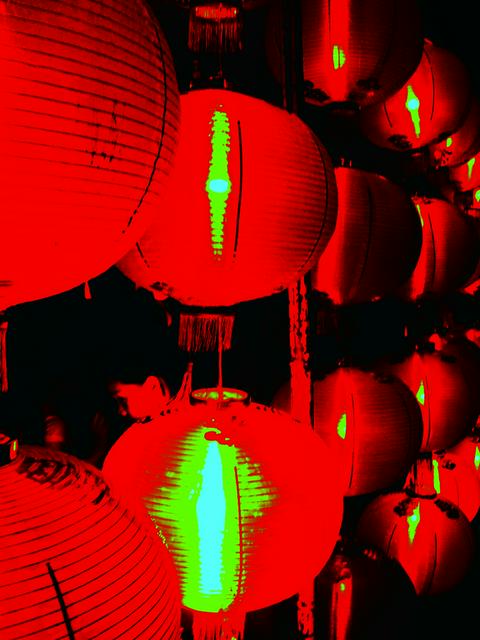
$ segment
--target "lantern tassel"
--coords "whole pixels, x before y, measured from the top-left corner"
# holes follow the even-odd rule
[[[180,313],[178,344],[180,348],[190,352],[213,351],[220,348],[223,351],[231,348],[231,344],[234,320],[234,315],[212,314],[188,314]]]
[[[195,612],[193,618],[193,640],[242,640],[244,631],[245,618],[245,614],[237,613],[233,615],[229,613],[228,618],[224,613],[220,612],[216,614],[200,612]]]
[[[8,390],[7,361],[7,336],[8,322],[3,319],[0,314],[0,388],[1,392],[7,392]]]
[[[214,53],[239,51],[242,47],[241,35],[242,31],[242,21],[241,8],[232,2],[205,2],[192,7],[190,11],[189,23],[188,46],[193,52],[209,52]]]

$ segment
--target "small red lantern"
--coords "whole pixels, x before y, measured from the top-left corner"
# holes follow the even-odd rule
[[[23,446],[17,452],[17,442],[0,435],[0,538],[2,546],[0,557],[0,637],[4,640],[23,638],[74,638],[78,640],[96,638],[151,638],[180,640],[180,596],[174,568],[166,549],[151,527],[143,527],[111,497],[109,489],[97,470],[71,456],[38,447]]]
[[[471,191],[480,185],[480,153],[476,153],[463,163],[449,169],[449,175],[450,179],[455,185],[459,192]]]
[[[471,102],[469,111],[464,121],[458,129],[454,133],[438,142],[431,144],[428,149],[431,164],[436,168],[445,167],[454,167],[466,162],[476,154],[480,149],[480,102],[474,97]]]
[[[314,430],[330,446],[343,480],[344,496],[353,496],[384,489],[396,482],[403,481],[420,448],[422,436],[422,417],[414,397],[406,385],[392,377],[381,377],[359,370],[341,367],[323,378],[313,382]],[[274,400],[274,406],[288,411],[290,407],[290,387],[288,383],[278,391]]]
[[[337,222],[334,233],[312,273],[312,285],[315,289],[327,293],[335,303],[365,302],[394,291],[411,275],[420,254],[422,239],[422,227],[417,213],[410,197],[402,188],[380,175],[352,168],[336,168],[335,173],[338,192],[338,207]]]
[[[478,383],[476,379],[468,375],[468,371],[456,357],[443,355],[439,353],[425,353],[415,352],[401,362],[389,366],[387,370],[397,376],[407,385],[416,397],[421,409],[424,429],[422,447],[426,451],[433,451],[450,447],[458,441],[474,426],[478,413],[478,400],[472,391]]]
[[[248,401],[246,393],[231,389],[206,389],[193,392],[191,403],[177,403],[150,423],[133,425],[118,439],[105,459],[104,472],[115,492],[137,511],[148,513],[166,541],[175,561],[180,579],[184,606],[211,618],[210,626],[220,625],[224,616],[232,618],[280,601],[296,593],[321,570],[335,545],[342,518],[342,502],[334,459],[320,438],[309,428],[293,421],[288,415]],[[211,637],[201,632],[198,637]]]
[[[398,295],[414,300],[426,294],[442,295],[460,289],[470,277],[478,260],[478,245],[474,228],[471,219],[460,212],[456,206],[444,200],[437,198],[418,198],[414,199],[421,221],[423,233],[423,242],[420,255],[412,275],[406,283],[399,288]]]
[[[475,471],[475,472],[480,482],[480,424],[476,424],[473,430],[447,451],[448,453],[453,455],[458,458],[471,469]]]
[[[434,45],[426,39],[422,59],[414,73],[396,93],[388,98],[384,102],[365,109],[360,113],[360,124],[362,132],[373,144],[390,149],[402,151],[419,148],[451,136],[460,126],[466,117],[470,106],[472,88],[471,81],[466,68],[459,58],[449,51]]]
[[[464,462],[461,458],[450,451],[443,450],[433,453],[432,459],[434,482],[435,489],[440,498],[445,498],[457,506],[465,515],[470,522],[474,519],[480,508],[480,479],[475,470]]]
[[[337,203],[335,179],[329,155],[308,127],[298,117],[259,99],[231,91],[209,89],[193,91],[182,97],[182,128],[176,160],[166,196],[153,224],[135,248],[117,265],[127,276],[139,285],[165,292],[185,304],[203,306],[225,306],[273,294],[286,288],[310,269],[324,248],[334,229]]]
[[[402,492],[387,494],[374,499],[363,512],[357,527],[357,535],[360,541],[381,550],[399,562],[411,579],[419,595],[435,595],[449,590],[460,583],[467,574],[475,554],[475,543],[472,529],[465,515],[452,503],[436,495],[431,476],[431,467],[426,471],[417,468],[429,463],[423,459],[416,463],[416,479]]]
[[[307,87],[307,98],[317,103],[350,102],[363,107],[383,100],[400,88],[415,70],[421,59],[423,47],[423,36],[418,5],[413,0],[357,0],[305,0],[301,1],[304,75]],[[270,14],[267,36],[267,54],[273,74],[279,79],[282,68],[279,43],[281,36],[281,14],[276,10]]]
[[[2,4],[0,15],[0,149],[1,232],[0,237],[0,311],[11,305],[56,294],[76,286],[112,266],[138,239],[157,207],[175,147],[179,113],[179,97],[174,65],[167,42],[156,20],[143,0],[134,0],[121,6],[112,0],[99,4],[93,0],[60,4],[53,0],[13,0]]]

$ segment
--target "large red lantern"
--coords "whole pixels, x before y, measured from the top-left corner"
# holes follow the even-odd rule
[[[352,103],[363,107],[383,100],[402,86],[419,64],[422,55],[423,38],[419,8],[415,1],[386,0],[301,0],[304,76],[307,88],[307,98],[317,103],[324,104],[333,102]],[[281,26],[280,12],[276,9],[270,14],[267,36],[267,53],[272,71],[277,78],[281,78]]]
[[[344,496],[353,496],[384,489],[396,482],[403,482],[410,467],[419,452],[422,436],[422,418],[416,400],[407,386],[392,376],[383,377],[359,370],[342,367],[313,382],[314,430],[330,447],[343,480]],[[290,388],[288,383],[278,391],[274,400],[274,406],[288,411],[290,407]]]
[[[115,443],[106,458],[103,470],[114,491],[136,510],[150,515],[172,553],[180,578],[184,606],[210,616],[213,627],[225,615],[233,617],[280,601],[298,592],[325,564],[335,544],[342,517],[342,502],[335,462],[320,438],[309,428],[293,421],[288,415],[247,401],[246,393],[231,389],[206,389],[193,392],[191,403],[177,403],[150,423],[133,425]]]
[[[327,153],[313,133],[298,117],[259,99],[231,91],[209,89],[192,91],[182,97],[182,128],[175,165],[169,181],[168,192],[158,209],[154,223],[136,246],[118,265],[127,276],[139,285],[166,293],[185,304],[203,306],[224,306],[273,294],[286,288],[312,267],[333,232],[337,204],[335,179],[332,165]]]
[[[59,3],[53,0],[3,1],[0,16],[0,145],[1,149],[0,174],[1,209],[0,220],[0,310],[14,304],[56,294],[78,285],[113,265],[134,243],[145,229],[149,219],[160,206],[164,180],[170,169],[178,125],[179,99],[175,70],[167,42],[157,22],[143,0],[134,0],[121,6],[112,0],[99,4],[93,0],[79,0],[73,3]]]
[[[414,300],[426,294],[442,295],[460,289],[470,277],[475,268],[478,258],[478,242],[472,221],[466,216],[454,205],[444,200],[437,198],[418,198],[414,199],[420,218],[422,226],[423,238],[421,253],[411,277],[397,290],[400,296]]]
[[[464,121],[459,128],[459,129],[446,138],[430,145],[428,150],[431,164],[436,168],[445,167],[454,167],[466,162],[476,154],[480,149],[480,102],[475,97],[471,102],[469,111]]]
[[[360,124],[363,134],[375,145],[398,151],[406,151],[419,148],[448,137],[458,129],[467,115],[470,105],[472,89],[471,81],[466,68],[459,58],[449,51],[425,41],[422,59],[418,67],[413,74],[398,91],[383,102],[364,109],[360,115]]]
[[[24,638],[74,638],[78,640],[90,640],[94,638],[126,638],[180,640],[180,594],[173,564],[166,549],[150,527],[142,526],[110,496],[110,490],[97,470],[71,456],[36,447],[24,446],[17,453],[16,442],[0,435],[0,537],[2,548],[0,556],[0,637],[4,640]]]
[[[449,590],[460,583],[468,573],[475,554],[475,543],[472,529],[465,515],[451,502],[436,495],[431,478],[419,480],[418,475],[413,487],[409,486],[405,492],[395,492],[375,498],[366,508],[359,521],[356,533],[360,541],[379,549],[399,562],[411,579],[419,595],[435,595]],[[418,467],[427,461],[422,460],[417,463]]]
[[[403,189],[383,176],[357,169],[338,167],[335,171],[338,193],[338,207],[337,222],[334,233],[312,273],[312,284],[314,288],[328,294],[336,304],[368,301],[393,291],[411,275],[419,256],[422,242],[422,229],[418,215],[410,197]]]
[[[401,362],[388,366],[388,371],[399,377],[410,389],[416,397],[422,412],[424,429],[422,447],[426,451],[433,451],[450,447],[460,440],[475,424],[478,413],[478,396],[471,392],[478,384],[477,379],[470,376],[467,368],[453,356],[447,356],[440,353],[425,353],[415,352]]]

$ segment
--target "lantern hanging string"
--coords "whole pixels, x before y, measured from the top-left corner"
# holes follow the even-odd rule
[[[7,335],[8,323],[5,319],[4,315],[0,312],[0,392],[8,392],[7,361]]]

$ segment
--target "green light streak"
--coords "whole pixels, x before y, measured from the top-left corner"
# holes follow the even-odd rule
[[[337,427],[337,433],[340,438],[345,439],[346,435],[347,423],[347,418],[346,413],[343,413],[338,422]]]
[[[439,470],[438,465],[438,461],[436,460],[432,460],[433,474],[433,479],[434,489],[437,494],[439,494],[441,489],[440,482]]]
[[[475,156],[474,158],[472,158],[467,162],[468,170],[468,179],[471,179],[472,177],[473,170],[476,160]]]
[[[408,85],[407,90],[407,97],[405,105],[410,114],[414,128],[417,139],[420,135],[421,130],[420,127],[420,121],[419,112],[420,102],[418,98],[415,94],[411,85]]]
[[[421,380],[419,388],[416,394],[417,401],[422,405],[426,404],[425,403],[425,395],[424,382],[422,381]]]
[[[338,45],[334,45],[332,49],[332,53],[333,63],[334,69],[337,70],[344,66],[346,59],[345,52],[343,48]]]
[[[220,393],[217,389],[207,389],[209,390],[194,391],[192,395],[195,399],[210,400],[216,400],[220,399],[225,400],[242,400],[249,396],[244,392],[236,391],[234,390],[222,389]]]
[[[422,216],[420,204],[416,204],[416,206],[420,219],[421,225],[423,228],[424,224],[424,221]]]
[[[453,140],[452,137],[448,137],[445,142],[446,148],[448,148],[453,144]]]
[[[221,256],[223,251],[225,214],[228,200],[232,185],[228,171],[228,156],[230,149],[230,123],[226,113],[219,111],[214,111],[211,122],[211,154],[209,172],[205,187],[210,204],[211,242],[214,256]]]
[[[477,445],[475,449],[474,464],[477,471],[480,467],[480,451]]]
[[[477,202],[479,202],[480,200],[480,189],[477,189],[475,192],[474,197]]]
[[[414,509],[413,508],[413,513],[407,517],[408,527],[408,534],[410,543],[413,544],[418,526],[420,522],[420,501]]]

